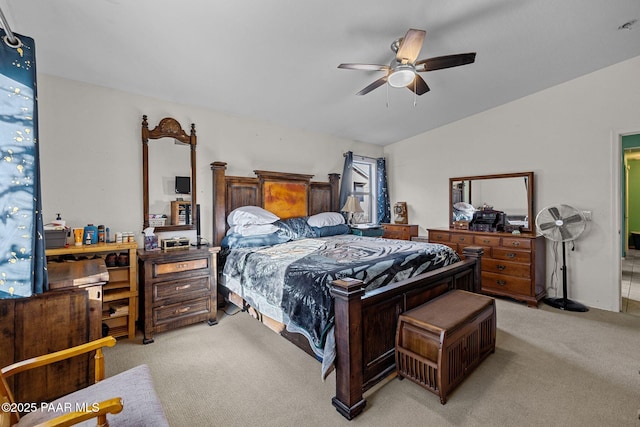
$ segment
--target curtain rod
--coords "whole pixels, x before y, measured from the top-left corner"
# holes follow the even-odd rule
[[[21,42],[14,34],[11,30],[9,25],[1,8],[0,9],[0,18],[2,22],[3,28],[7,34],[4,38],[5,43],[11,47],[16,48],[21,46]]]
[[[354,158],[360,158],[358,159],[366,160],[375,161],[379,159],[384,159],[384,157],[379,158],[375,158],[367,156],[359,155],[351,153]],[[343,157],[345,157],[347,156],[347,152],[345,152],[344,154],[343,152]]]

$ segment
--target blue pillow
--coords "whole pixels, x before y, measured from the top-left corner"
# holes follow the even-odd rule
[[[348,234],[350,231],[350,227],[346,224],[339,224],[335,225],[320,227],[312,227],[317,237],[326,237],[336,235]]]
[[[280,228],[280,232],[287,236],[291,240],[296,240],[306,238],[312,238],[317,236],[311,226],[308,225],[307,218],[309,217],[300,217],[288,218],[288,219],[276,221],[272,224]]]
[[[286,242],[290,240],[284,233],[279,231],[269,234],[245,236],[238,233],[232,233],[224,237],[221,243],[221,248],[228,248],[232,249],[236,248],[270,246]]]

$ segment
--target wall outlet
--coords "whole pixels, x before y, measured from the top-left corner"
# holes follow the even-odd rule
[[[586,210],[582,211],[583,217],[584,215],[585,220],[590,221],[592,220],[592,211],[591,211]]]

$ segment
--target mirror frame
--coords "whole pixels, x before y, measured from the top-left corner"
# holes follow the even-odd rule
[[[192,123],[189,135],[184,131],[178,121],[169,117],[163,118],[153,130],[148,129],[147,115],[143,115],[142,128],[143,168],[143,229],[149,228],[149,162],[148,143],[150,139],[152,140],[164,138],[171,138],[190,146],[191,209],[192,215],[191,224],[183,225],[167,225],[155,228],[158,232],[167,231],[190,230],[195,229],[198,220],[197,216],[196,201],[196,150],[197,140],[195,128],[195,124]]]
[[[456,181],[468,181],[492,179],[527,177],[528,179],[527,194],[527,211],[529,226],[521,229],[524,232],[531,232],[533,229],[533,224],[534,220],[533,216],[534,212],[534,172],[520,172],[516,173],[511,173],[461,177],[449,178],[449,217],[450,227],[453,227],[453,183]],[[470,195],[472,190],[470,184]]]

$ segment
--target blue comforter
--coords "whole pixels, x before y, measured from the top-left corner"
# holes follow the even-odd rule
[[[447,266],[460,260],[453,250],[444,245],[407,241],[365,237],[347,234],[320,238],[305,238],[271,246],[242,248],[225,251],[223,273],[224,285],[241,296],[250,304],[263,313],[275,313],[276,320],[283,322],[289,330],[302,332],[321,355],[327,333],[334,323],[334,314],[330,288],[331,280],[348,277],[362,280],[369,291],[390,283],[403,280],[425,272]]]

